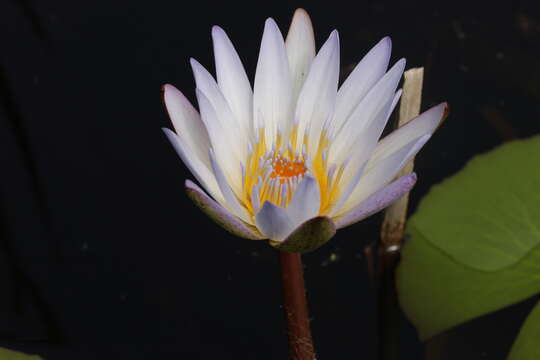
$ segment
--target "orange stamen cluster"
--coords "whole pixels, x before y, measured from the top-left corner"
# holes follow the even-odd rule
[[[274,178],[278,178],[280,183],[280,184],[284,184],[288,179],[296,177],[303,177],[307,169],[303,161],[299,160],[291,160],[282,156],[278,156],[271,161],[272,171],[269,177]]]
[[[282,137],[279,133],[270,151],[266,145],[264,129],[259,129],[257,133],[256,142],[250,146],[248,156],[243,167],[243,190],[240,199],[242,203],[253,218],[265,201],[269,201],[278,206],[287,207],[300,183],[307,174],[316,178],[319,185],[321,200],[319,213],[323,215],[327,214],[335,203],[341,188],[340,184],[344,166],[327,166],[327,153],[329,146],[329,141],[325,132],[321,133],[321,138],[317,147],[317,151],[311,159],[306,156],[309,145],[305,135],[303,141],[297,142],[297,127],[293,127],[289,137],[288,147],[284,145]]]

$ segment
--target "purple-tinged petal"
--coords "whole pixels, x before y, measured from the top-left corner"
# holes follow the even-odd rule
[[[323,245],[331,239],[336,234],[336,226],[330,218],[321,216],[310,219],[299,226],[282,242],[269,240],[269,243],[276,248],[282,251],[294,253],[303,253],[315,250]]]
[[[306,175],[296,189],[292,198],[286,210],[289,218],[290,218],[295,226],[297,226],[314,217],[319,213],[320,205],[320,189],[317,181],[312,175]]]
[[[279,242],[283,241],[294,229],[295,225],[286,210],[274,204],[269,201],[265,201],[260,211],[255,216],[256,227],[268,238]]]
[[[431,135],[426,135],[412,142],[379,163],[373,169],[366,169],[364,174],[358,183],[355,189],[343,206],[331,217],[335,218],[343,216],[358,206],[372,195],[382,189],[396,178],[401,170],[418,152],[429,139]]]
[[[343,122],[340,128],[335,127],[338,123],[332,123],[334,137],[332,144],[332,150],[329,154],[329,161],[330,163],[343,158],[358,142],[358,138],[362,133],[364,137],[374,137],[378,138],[380,134],[379,130],[380,126],[373,126],[374,122],[386,122],[387,111],[383,112],[383,116],[377,116],[383,109],[388,110],[393,102],[396,92],[397,87],[402,76],[406,63],[405,59],[400,59],[370,90],[354,109],[348,119]]]
[[[210,195],[220,203],[224,203],[224,199],[218,184],[214,175],[210,170],[208,166],[192,153],[190,148],[187,145],[184,138],[176,134],[168,128],[161,128],[169,141],[173,146],[180,158],[197,180]]]
[[[261,240],[265,238],[252,226],[246,223],[231,213],[215,201],[205,194],[203,190],[190,180],[186,180],[185,185],[186,191],[190,199],[207,215],[226,230],[235,235],[240,237],[255,240]]]
[[[391,54],[392,43],[390,37],[385,37],[374,46],[356,66],[352,72],[343,83],[339,89],[336,101],[336,107],[334,115],[335,126],[338,128],[347,120],[355,108],[369,91],[384,75],[388,66]]]
[[[417,139],[427,134],[433,134],[436,129],[444,120],[448,113],[448,104],[444,102],[425,111],[381,140],[377,145],[368,164],[368,168],[372,167],[415,139]]]
[[[351,210],[345,215],[337,219],[335,223],[338,229],[351,225],[365,218],[374,214],[390,205],[406,193],[411,190],[415,183],[417,178],[415,173],[411,173],[411,174],[403,176],[383,188],[367,198],[367,199]]]

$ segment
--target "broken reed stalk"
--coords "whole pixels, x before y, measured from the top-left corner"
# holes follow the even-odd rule
[[[399,258],[405,229],[408,201],[408,193],[386,209],[381,230],[381,236],[378,248],[378,267],[377,271],[378,277],[378,348],[379,360],[397,360],[399,356],[400,313],[395,284],[395,273]],[[402,126],[418,115],[420,111],[423,79],[423,68],[414,68],[404,72],[404,83],[397,128]],[[413,172],[414,158],[400,171],[397,178]]]
[[[286,317],[289,343],[289,360],[315,360],[315,353],[310,328],[310,324],[303,273],[301,254],[297,253],[291,253],[280,251],[279,253],[281,269],[282,284],[284,307]]]

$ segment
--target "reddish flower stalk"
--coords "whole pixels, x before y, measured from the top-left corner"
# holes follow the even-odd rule
[[[279,252],[281,268],[282,283],[284,307],[287,324],[289,344],[289,360],[315,360],[315,353],[310,329],[310,325],[308,309],[301,257],[300,253]]]

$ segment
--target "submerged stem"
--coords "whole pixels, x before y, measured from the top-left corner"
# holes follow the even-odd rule
[[[279,251],[280,260],[284,307],[287,324],[289,344],[289,360],[315,360],[315,354],[310,328],[308,310],[301,257],[300,253],[291,253]]]

